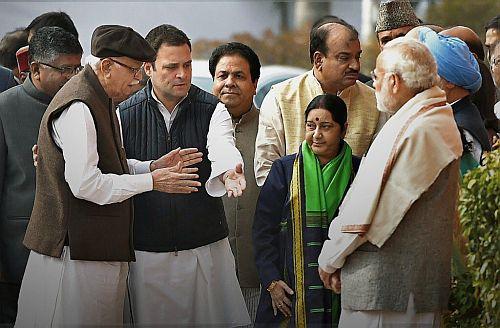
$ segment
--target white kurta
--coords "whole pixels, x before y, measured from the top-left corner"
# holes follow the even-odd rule
[[[123,321],[123,306],[126,289],[126,280],[128,268],[128,262],[76,261],[70,259],[69,247],[65,247],[62,256],[58,259],[31,251],[22,283],[18,304],[19,304],[16,327],[35,327],[101,325],[121,325]],[[58,117],[52,124],[53,131],[52,136],[55,142],[62,150],[65,162],[65,179],[75,197],[99,204],[108,204],[122,201],[143,192],[152,190],[153,185],[149,167],[150,162],[142,162],[134,160],[127,160],[131,175],[103,174],[97,166],[99,158],[97,151],[97,136],[92,115],[88,107],[83,102],[75,102]]]
[[[227,238],[208,245],[185,251],[160,253],[136,251],[136,262],[131,264],[129,284],[130,288],[130,300],[134,324],[139,325],[219,325],[225,327],[232,327],[250,324],[250,320],[236,275],[234,258]]]
[[[132,314],[131,318],[135,325],[205,325],[238,326],[250,324],[250,320],[237,278],[234,259],[227,237],[219,241],[194,249],[175,252],[165,252],[161,253],[141,251],[136,251],[136,262],[131,264],[129,283]],[[243,163],[241,156],[235,145],[231,117],[223,104],[219,103],[216,107],[210,121],[207,139],[208,158],[211,162],[211,175],[205,186],[208,193],[216,198],[225,194],[225,188],[217,176],[230,169],[234,169],[237,163]],[[169,131],[176,108],[174,108],[171,115],[153,93],[153,98],[157,101],[159,109],[163,116]]]
[[[80,261],[70,260],[70,254],[69,247],[65,246],[61,258],[56,258],[44,255],[31,251],[29,257],[23,280],[19,297],[19,307],[15,326],[20,328],[31,327],[68,327],[118,325],[122,324],[128,262],[112,262]]]

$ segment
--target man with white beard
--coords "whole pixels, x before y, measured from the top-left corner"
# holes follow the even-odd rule
[[[356,327],[405,326],[418,323],[430,327],[439,327],[440,313],[447,308],[450,286],[450,270],[452,243],[452,223],[455,216],[459,175],[459,161],[462,151],[461,140],[450,105],[446,104],[446,95],[437,85],[437,66],[429,50],[422,43],[406,38],[399,38],[388,43],[379,56],[373,75],[378,109],[393,115],[384,126],[370,148],[340,209],[339,214],[330,224],[329,239],[324,244],[319,259],[319,273],[326,287],[338,292],[342,289],[340,327]]]

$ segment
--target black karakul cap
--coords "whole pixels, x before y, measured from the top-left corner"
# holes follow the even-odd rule
[[[111,57],[119,57],[123,56],[144,62],[149,62],[155,59],[156,53],[146,40],[138,33],[129,27],[117,25],[103,25],[96,28],[92,34],[91,43],[91,54],[96,57],[100,58]]]

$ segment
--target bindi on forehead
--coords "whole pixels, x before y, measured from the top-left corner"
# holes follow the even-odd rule
[[[317,121],[319,121],[319,118],[317,117],[314,119]]]

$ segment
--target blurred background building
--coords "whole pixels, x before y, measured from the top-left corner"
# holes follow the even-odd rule
[[[305,67],[310,67],[307,46],[309,29],[312,21],[326,14],[337,15],[353,25],[359,30],[363,50],[362,61],[362,69],[365,73],[371,71],[378,50],[374,28],[380,0],[334,0],[330,1],[151,1],[143,2],[109,1],[98,2],[84,1],[74,1],[0,2],[0,36],[19,27],[25,27],[35,17],[46,11],[65,11],[72,17],[80,35],[80,41],[87,55],[89,51],[91,33],[96,26],[103,24],[118,24],[130,26],[144,35],[152,28],[160,24],[166,23],[174,25],[185,31],[193,43],[193,57],[201,59],[208,58],[212,49],[222,42],[234,40],[246,43],[256,51],[264,64],[278,64]],[[486,21],[500,12],[500,0],[413,0],[412,4],[418,16],[424,21],[445,26],[455,24],[466,25],[474,29],[480,36],[485,35],[482,27]]]

